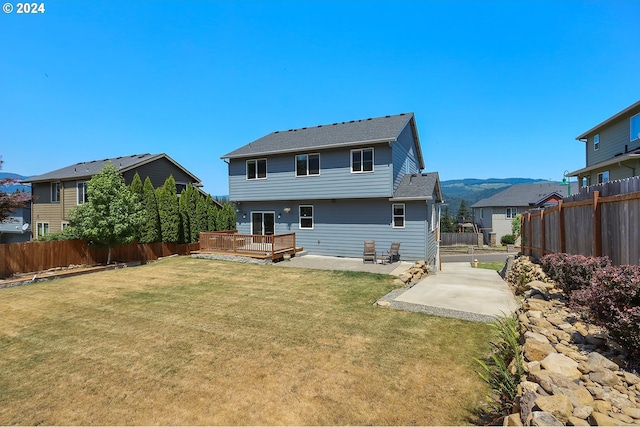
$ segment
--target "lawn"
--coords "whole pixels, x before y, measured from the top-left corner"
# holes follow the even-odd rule
[[[0,425],[14,424],[31,425],[363,425],[457,425],[474,423],[474,410],[483,401],[486,388],[477,376],[475,359],[488,354],[490,334],[488,325],[376,307],[371,303],[395,287],[389,276],[360,273],[308,270],[176,257],[150,264],[0,290]]]

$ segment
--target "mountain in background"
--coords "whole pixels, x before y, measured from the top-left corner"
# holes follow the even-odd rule
[[[486,179],[475,179],[471,178],[467,179],[462,179],[441,181],[441,186],[445,203],[449,206],[449,212],[454,217],[463,198],[468,208],[479,200],[490,197],[504,190],[513,185],[541,182],[548,182],[548,180],[541,179],[521,178],[510,178],[498,179],[494,178]]]
[[[4,186],[1,189],[7,193],[12,193],[18,190],[20,191],[31,192],[31,185],[26,185],[14,184],[16,185]],[[19,180],[26,179],[30,177],[8,172],[0,172],[0,180],[8,178]]]

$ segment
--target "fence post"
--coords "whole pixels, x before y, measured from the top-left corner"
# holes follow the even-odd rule
[[[541,248],[540,259],[545,256],[546,244],[546,238],[545,229],[544,214],[545,210],[541,208],[540,216],[540,220],[541,240]]]
[[[594,243],[593,251],[596,258],[602,256],[602,236],[601,229],[602,231],[601,216],[601,210],[599,202],[599,191],[594,191],[593,196],[593,237]]]
[[[563,202],[561,198],[558,202],[558,219],[559,225],[560,247],[560,253],[566,253],[565,229],[564,219]]]

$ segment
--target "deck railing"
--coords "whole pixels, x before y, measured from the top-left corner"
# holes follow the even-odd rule
[[[277,258],[285,253],[295,253],[295,233],[276,235],[262,235],[240,234],[233,230],[232,231],[214,232],[204,232],[200,233],[200,251],[225,252],[242,255]]]

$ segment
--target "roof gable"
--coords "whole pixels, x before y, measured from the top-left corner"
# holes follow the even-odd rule
[[[436,193],[436,202],[443,202],[440,184],[439,175],[437,172],[429,172],[431,173],[411,174],[404,175],[394,194],[392,199],[397,201],[408,200],[429,200],[433,199],[433,194]]]
[[[199,184],[200,180],[194,175],[170,157],[164,153],[156,154],[151,154],[147,153],[145,154],[126,156],[86,162],[81,162],[74,164],[40,175],[32,177],[20,182],[41,182],[67,180],[82,179],[89,178],[100,173],[103,167],[110,162],[116,166],[122,173],[140,166],[160,159],[165,158],[187,174],[192,177],[194,182]]]
[[[239,148],[221,157],[223,159],[242,158],[312,150],[345,147],[367,144],[394,142],[407,125],[411,125],[420,161],[421,167],[425,168],[423,160],[413,113],[404,113],[402,114],[337,123],[273,132]]]
[[[575,140],[586,140],[589,135],[596,133],[602,128],[623,117],[627,115],[630,117],[640,112],[640,101],[637,102],[628,107],[612,116],[589,130],[578,136]]]

